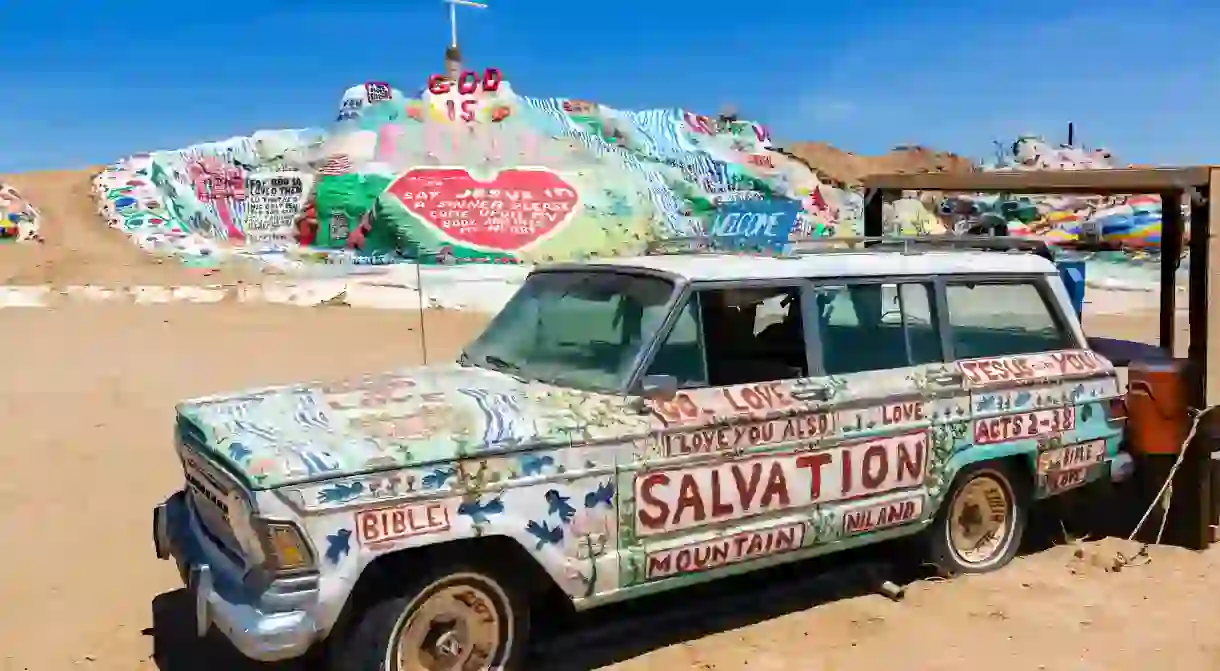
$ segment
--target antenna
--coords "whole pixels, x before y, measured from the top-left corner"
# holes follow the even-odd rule
[[[470,0],[441,0],[449,5],[449,12],[451,28],[451,41],[450,46],[455,48],[458,46],[457,27],[457,17],[456,8],[458,5],[480,9],[485,9],[489,6],[484,3],[474,2]]]
[[[424,299],[422,280],[421,259],[417,256],[415,265],[416,267],[416,287],[418,299],[418,308],[420,335],[422,365],[428,365],[428,352],[426,334]]]

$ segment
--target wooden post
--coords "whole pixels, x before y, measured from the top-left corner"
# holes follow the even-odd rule
[[[1205,328],[1201,328],[1197,334],[1192,330],[1192,335],[1202,339],[1196,346],[1193,336],[1190,351],[1193,360],[1204,363],[1205,376],[1202,401],[1207,405],[1220,404],[1220,367],[1214,367],[1208,356],[1210,342],[1220,341],[1220,310],[1208,310],[1211,305],[1220,306],[1220,283],[1212,283],[1210,279],[1212,270],[1220,270],[1220,168],[1211,168],[1208,186],[1199,188],[1204,199],[1192,199],[1191,284],[1191,317],[1205,320]]]
[[[884,234],[883,210],[884,201],[882,189],[866,189],[863,213],[864,219],[864,236],[880,236]]]
[[[1211,272],[1220,271],[1220,180],[1220,169],[1212,169],[1208,185],[1199,185],[1205,198],[1191,198],[1190,281],[1189,295],[1190,327],[1189,359],[1192,363],[1187,397],[1192,408],[1202,410],[1211,404],[1220,403],[1220,369],[1209,360],[1208,351],[1212,337],[1220,338],[1220,311],[1208,311],[1210,300],[1220,300],[1220,283],[1209,282]],[[1218,436],[1216,417],[1201,423],[1195,438],[1185,449],[1181,465],[1174,481],[1171,512],[1168,520],[1166,541],[1192,549],[1203,550],[1209,546],[1212,538],[1211,491],[1211,452]]]
[[[1182,191],[1161,192],[1162,214],[1160,292],[1160,303],[1159,346],[1165,350],[1167,356],[1171,357],[1175,356],[1176,275],[1185,229],[1181,209]]]

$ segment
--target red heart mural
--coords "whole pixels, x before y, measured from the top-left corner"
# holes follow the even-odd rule
[[[511,169],[499,172],[491,182],[476,181],[464,168],[415,168],[398,177],[386,190],[401,201],[408,211],[434,227],[445,236],[459,242],[483,248],[506,251],[516,250],[563,226],[576,211],[579,199],[576,190],[558,175],[546,169]]]

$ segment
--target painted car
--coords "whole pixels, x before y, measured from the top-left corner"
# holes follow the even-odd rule
[[[1122,393],[1112,363],[1089,349],[1054,265],[1031,254],[960,251],[824,253],[779,257],[709,253],[650,256],[539,268],[455,362],[336,381],[290,385],[194,399],[177,405],[176,445],[186,485],[153,511],[156,553],[175,560],[195,599],[200,635],[216,626],[248,657],[268,661],[315,654],[346,670],[520,668],[532,619],[599,605],[889,539],[919,534],[931,561],[954,573],[999,569],[1015,555],[1032,501],[1130,473],[1116,412]]]

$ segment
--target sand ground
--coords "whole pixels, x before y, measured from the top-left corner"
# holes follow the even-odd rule
[[[0,380],[0,671],[55,671],[84,668],[100,671],[256,671],[217,637],[194,639],[192,617],[174,567],[154,558],[149,532],[150,508],[182,483],[170,445],[173,402],[184,397],[252,385],[382,370],[420,361],[419,326],[415,313],[245,304],[183,305],[68,305],[44,310],[0,309],[0,351],[6,352]],[[1220,669],[1220,604],[1209,592],[1220,587],[1220,550],[1199,554],[1167,548],[1153,548],[1150,563],[1113,573],[1102,568],[1133,548],[1111,541],[1065,545],[1026,556],[1001,572],[975,578],[913,584],[904,602],[888,601],[814,562],[586,616],[576,630],[545,645],[537,666],[565,671],[600,667],[636,671],[690,669],[929,671],[987,667],[1000,671],[1136,671],[1160,665],[1177,669]],[[14,184],[44,212],[44,245],[0,246],[0,283],[193,284],[251,278],[245,271],[228,269],[206,276],[151,259],[98,222],[86,197],[88,172],[0,177]],[[479,329],[480,316],[432,311],[425,320],[433,357],[450,356]],[[1152,338],[1156,316],[1138,313],[1086,320],[1090,334]]]
[[[0,416],[6,439],[0,457],[0,655],[0,669],[44,671],[84,667],[105,671],[247,669],[220,640],[195,641],[174,567],[154,558],[149,537],[149,509],[180,484],[181,476],[170,449],[171,402],[182,397],[247,385],[379,370],[420,360],[418,323],[413,313],[353,309],[224,304],[143,306],[69,306],[48,310],[0,310],[0,349],[9,352],[0,381]],[[1220,586],[1220,551],[1200,554],[1166,548],[1153,550],[1151,564],[1110,574],[1099,568],[1117,552],[1113,545],[1086,545],[1039,552],[996,574],[976,578],[914,585],[904,603],[873,596],[827,599],[818,589],[791,581],[817,569],[797,567],[781,578],[655,601],[645,617],[620,610],[589,618],[581,633],[599,641],[542,657],[556,668],[727,669],[966,669],[985,661],[993,669],[1133,670],[1171,662],[1174,668],[1219,668],[1220,603],[1208,595]],[[451,354],[481,326],[479,316],[433,311],[425,322],[437,357]],[[1132,334],[1145,332],[1155,320],[1135,315],[1120,320]]]
[[[91,179],[97,169],[84,169],[0,175],[0,183],[12,185],[40,211],[40,243],[0,245],[0,284],[49,284],[60,286],[79,284],[93,284],[110,287],[134,285],[197,285],[260,280],[264,274],[254,267],[227,267],[211,270],[189,269],[169,259],[155,257],[138,248],[123,234],[110,228],[99,219],[91,193]]]

